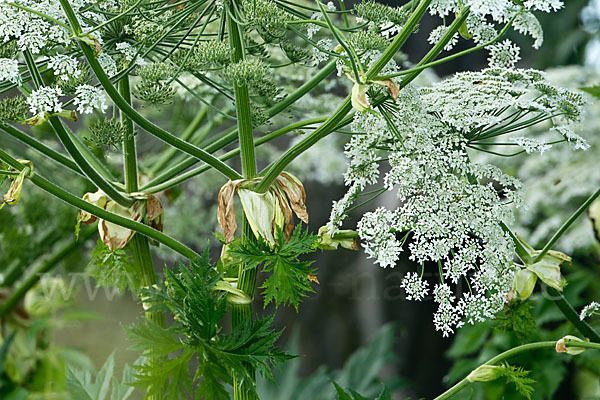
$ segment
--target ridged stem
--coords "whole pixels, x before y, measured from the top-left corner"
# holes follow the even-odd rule
[[[68,157],[60,153],[24,132],[8,124],[0,123],[0,129],[22,143],[36,150],[43,155],[55,161],[65,167],[85,177],[83,173],[74,161]]]
[[[325,65],[323,69],[297,89],[288,95],[282,100],[278,102],[267,110],[267,116],[272,117],[284,110],[303,96],[315,87],[334,71],[336,67],[336,61],[334,60]],[[146,187],[154,186],[175,178],[178,175],[199,162],[194,158],[190,158],[179,163],[155,178]],[[212,153],[219,150],[235,141],[238,136],[237,126],[225,131],[222,136],[203,147],[207,152]]]
[[[137,154],[133,123],[129,117],[120,111],[120,120],[125,132],[125,136],[123,140],[123,149],[124,171],[126,191],[129,193],[138,191],[138,181]],[[140,285],[141,288],[154,286],[157,281],[152,258],[147,237],[140,235],[134,235],[129,244],[132,254],[133,263],[140,275],[141,280]],[[131,93],[128,75],[119,81],[119,91],[124,100],[131,105]],[[146,317],[162,327],[166,325],[164,312],[158,311],[144,313]],[[165,388],[161,388],[158,393],[146,397],[150,400],[162,400]]]
[[[248,87],[246,83],[234,81],[234,90],[237,118],[237,127],[243,177],[247,179],[252,178],[256,175],[256,164],[251,111]],[[235,0],[231,0],[228,6],[229,8],[227,21],[229,41],[232,49],[231,63],[243,62],[245,56],[243,31],[232,17],[235,7],[230,7]],[[248,270],[244,265],[239,265],[237,288],[241,290],[253,299],[256,283],[256,268]],[[248,304],[232,306],[232,323],[233,329],[243,323],[252,316],[252,303]],[[241,384],[235,375],[233,376],[234,400],[250,400],[256,398],[253,391],[248,389],[249,383]],[[242,232],[242,241],[254,241],[254,235],[245,217]],[[247,368],[251,376],[255,376],[255,371],[248,365]]]

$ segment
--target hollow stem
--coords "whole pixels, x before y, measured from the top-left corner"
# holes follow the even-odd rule
[[[256,174],[256,165],[251,112],[248,87],[246,83],[234,81],[234,92],[237,116],[238,137],[240,149],[243,178],[253,178]],[[230,8],[228,14],[227,21],[230,45],[232,49],[231,63],[236,63],[244,60],[245,56],[243,29],[235,20],[232,15],[235,11],[235,4],[229,3]],[[238,272],[238,283],[237,288],[241,290],[253,299],[256,283],[256,268],[249,270],[244,265],[240,265]],[[252,317],[252,303],[240,305],[234,305],[232,309],[232,323],[233,329]],[[234,400],[248,400],[257,398],[248,388],[248,383],[243,383],[239,381],[237,376],[233,376]],[[243,224],[242,242],[254,241],[254,235],[245,217]],[[251,367],[247,366],[251,377],[255,374]]]

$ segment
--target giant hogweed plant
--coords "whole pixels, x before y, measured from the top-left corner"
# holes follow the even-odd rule
[[[146,315],[143,321],[127,329],[142,357],[136,368],[134,384],[145,388],[147,398],[227,398],[231,386],[235,400],[256,398],[256,373],[272,379],[272,368],[293,357],[275,346],[280,333],[270,328],[273,317],[255,318],[251,307],[256,293],[268,304],[299,306],[303,298],[318,289],[318,269],[304,256],[320,249],[357,248],[357,239],[380,267],[394,267],[401,251],[408,251],[415,267],[401,282],[409,300],[422,300],[431,293],[439,308],[433,317],[435,328],[448,336],[464,325],[486,321],[510,305],[528,298],[538,280],[547,285],[559,309],[586,341],[573,336],[514,347],[478,367],[439,398],[448,398],[471,383],[506,377],[527,397],[531,391],[526,371],[506,363],[507,358],[531,349],[551,348],[572,354],[600,347],[598,333],[577,315],[561,293],[566,285],[559,268],[571,258],[551,248],[574,221],[600,194],[600,189],[590,196],[539,251],[511,230],[513,210],[523,206],[523,183],[501,170],[503,157],[541,151],[562,142],[576,151],[585,151],[588,143],[576,133],[586,101],[580,94],[550,84],[542,71],[517,69],[520,48],[503,36],[511,29],[532,37],[535,49],[543,43],[543,31],[534,14],[557,11],[564,6],[559,0],[414,0],[395,8],[365,0],[349,10],[345,4],[276,0],[88,1],[52,0],[1,2],[0,130],[37,152],[33,159],[19,159],[14,149],[0,148],[0,175],[8,188],[2,203],[15,208],[32,184],[80,210],[76,226],[96,224],[100,240],[92,257],[100,283],[130,287],[139,297]],[[161,194],[210,170],[219,172],[223,183],[216,197],[222,250],[217,263],[162,232],[165,221]],[[343,151],[348,161],[345,196],[333,204],[330,222],[314,233],[294,224],[294,215],[305,224],[309,218],[302,181],[286,170],[292,161],[331,134],[351,137]],[[304,120],[295,107],[336,71],[348,93],[329,114]],[[170,132],[146,117],[143,107],[168,107],[181,90],[198,108],[198,116],[183,132]],[[424,70],[481,49],[489,51],[489,67],[481,71],[463,72],[432,85],[418,86],[415,80]],[[400,51],[427,12],[442,22],[428,35],[430,50],[413,65]],[[312,131],[260,171],[256,147],[297,130]],[[398,194],[398,208],[366,212],[355,230],[342,226],[348,213],[390,189]],[[95,190],[72,194],[43,170],[36,158],[51,159]],[[188,260],[156,278],[150,245],[161,245]],[[163,152],[143,160],[135,142],[149,134],[168,145]],[[295,90],[283,84],[288,66],[315,71]],[[10,314],[35,277],[25,280],[2,305],[2,315]],[[523,129],[549,122],[550,142],[522,135]],[[121,173],[99,156],[98,148],[122,153]],[[269,123],[285,112],[298,120],[271,130]],[[83,140],[73,133],[71,121],[84,120],[88,130]],[[50,145],[36,138],[39,128],[50,129],[56,138]],[[335,384],[338,398],[363,398],[358,393]],[[491,164],[471,161],[477,151],[496,155]],[[255,288],[259,268],[268,276],[262,287]],[[425,269],[433,267],[437,281],[424,280]],[[467,50],[452,51],[457,42],[466,41]],[[225,329],[225,315],[231,315],[231,329]],[[501,152],[511,146],[523,149],[512,153]],[[386,388],[378,398],[390,398]],[[239,155],[239,164],[227,162]]]

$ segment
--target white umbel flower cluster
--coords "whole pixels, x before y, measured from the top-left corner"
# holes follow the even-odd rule
[[[78,60],[70,56],[66,55],[59,54],[59,55],[49,57],[48,63],[48,67],[54,71],[54,75],[59,76],[63,80],[69,80],[69,78],[73,77],[77,78],[81,75],[81,71],[78,67]]]
[[[510,140],[518,145],[524,149],[526,153],[531,154],[529,153],[538,152],[542,154],[553,146],[535,138],[521,137],[513,137],[508,140]]]
[[[403,279],[400,286],[405,290],[407,294],[406,299],[411,300],[421,301],[428,295],[429,291],[428,286],[429,286],[428,282],[422,279],[417,273],[413,272],[409,272]]]
[[[429,10],[431,14],[443,18],[451,14],[458,14],[468,6],[470,7],[470,14],[467,19],[465,31],[461,33],[470,35],[477,44],[486,43],[496,38],[499,32],[496,27],[511,23],[514,30],[529,36],[534,40],[533,47],[537,49],[543,42],[543,32],[540,24],[533,12],[554,12],[564,7],[563,2],[558,0],[533,0],[521,2],[516,2],[512,0],[468,0],[464,1],[450,0],[432,0]],[[490,67],[512,67],[520,58],[518,45],[506,40],[500,43],[495,43],[488,46],[490,56],[488,60]],[[444,27],[440,26],[433,31],[430,37],[430,42],[441,35]],[[448,47],[452,47],[456,41],[454,37]]]
[[[28,9],[16,8],[7,1],[0,2],[0,40],[6,41],[14,39],[21,50],[27,50],[34,54],[40,54],[47,50],[68,45],[73,36],[71,31],[66,28],[68,21],[59,0],[20,0],[13,2]],[[75,11],[89,5],[93,5],[105,9],[116,3],[112,0],[101,1],[87,0],[73,0],[69,2]],[[89,28],[85,21],[93,21],[98,22],[106,19],[104,14],[87,10],[84,14],[85,19],[80,19],[83,28]],[[45,15],[64,24],[60,25],[41,15]],[[26,9],[33,10],[41,14],[34,13]]]
[[[520,59],[520,48],[509,40],[507,39],[502,42],[493,44],[488,47],[490,55],[488,61],[490,67],[513,68]]]
[[[27,99],[27,102],[30,108],[31,113],[37,116],[42,116],[46,113],[59,113],[63,111],[63,104],[59,98],[64,95],[60,88],[44,87],[33,91]]]
[[[439,272],[438,282],[433,285],[434,300],[439,304],[434,317],[435,327],[446,336],[465,323],[474,323],[490,319],[505,306],[507,293],[512,289],[514,272],[518,269],[513,263],[514,243],[504,227],[512,222],[514,209],[523,205],[523,186],[519,180],[504,173],[494,165],[471,162],[469,151],[486,150],[497,137],[513,133],[523,126],[545,120],[552,121],[556,128],[569,127],[579,121],[583,100],[578,94],[550,85],[539,71],[495,68],[477,72],[461,73],[428,87],[419,89],[409,85],[400,91],[397,101],[387,100],[387,106],[356,114],[351,131],[355,132],[346,148],[349,165],[344,180],[349,189],[345,197],[334,204],[329,225],[331,233],[339,228],[348,210],[361,191],[379,183],[386,189],[395,191],[399,200],[395,209],[380,208],[364,215],[357,226],[366,254],[382,267],[394,267],[405,244],[410,259],[422,267],[433,268]],[[411,271],[404,279],[402,285],[409,299],[422,300],[428,293],[428,283]],[[384,161],[386,165],[384,174],[379,167]],[[524,138],[516,138],[516,142],[525,143]]]
[[[585,306],[582,310],[580,314],[580,320],[584,321],[583,320],[593,315],[600,314],[600,304],[596,302],[589,303],[591,304]]]
[[[428,38],[428,42],[433,45],[440,41],[444,34],[448,31],[448,26],[441,25],[432,30]],[[450,51],[458,43],[458,39],[459,35],[457,31],[453,36],[449,42],[448,42],[444,48],[445,51]]]
[[[90,85],[82,85],[77,87],[73,102],[77,107],[78,112],[84,114],[88,114],[92,113],[94,109],[99,109],[103,114],[107,108],[105,96],[101,90]]]
[[[8,81],[19,86],[22,82],[22,78],[19,72],[18,61],[13,59],[5,58],[0,58],[0,81]]]

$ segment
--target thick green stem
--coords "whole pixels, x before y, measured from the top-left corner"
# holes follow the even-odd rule
[[[124,167],[125,185],[127,193],[136,192],[138,189],[138,179],[137,156],[136,143],[135,139],[133,121],[121,112],[120,115],[120,121],[125,131],[125,136],[123,140],[123,153]],[[131,103],[131,99],[129,77],[125,76],[119,83],[119,88],[121,96],[125,99],[126,102]]]
[[[124,166],[125,184],[127,192],[129,193],[138,191],[137,153],[134,132],[133,122],[123,113],[120,114],[121,123],[125,130],[126,135],[123,141],[123,152]],[[130,243],[133,257],[133,261],[139,271],[142,282],[140,284],[141,287],[147,287],[156,284],[156,277],[148,240],[145,236],[138,235],[134,235]],[[119,83],[119,87],[120,93],[127,102],[131,104],[131,94],[130,90],[129,77],[125,76]],[[164,312],[147,312],[146,317],[164,326],[165,324]]]
[[[256,162],[255,157],[250,100],[247,82],[234,81],[234,91],[236,107],[238,132],[238,136],[241,154],[242,174],[247,179],[256,176]],[[227,19],[228,23],[229,39],[232,50],[232,55],[231,59],[232,63],[237,63],[245,60],[243,36],[239,26],[231,17]]]
[[[210,165],[218,171],[230,179],[238,179],[242,177],[233,169],[205,151],[175,136],[146,119],[140,114],[129,104],[123,98],[114,86],[96,58],[94,50],[87,44],[80,40],[79,43],[81,49],[95,75],[103,88],[119,109],[141,128],[166,143]],[[82,30],[76,15],[71,6],[68,0],[60,0],[61,5],[66,15],[73,30],[77,34],[81,34]]]
[[[152,228],[146,225],[118,215],[96,206],[70,193],[64,189],[44,178],[35,172],[29,180],[38,187],[47,192],[73,206],[105,220],[132,230],[157,241],[172,249],[176,252],[189,259],[195,259],[201,256],[188,247],[167,235]],[[0,149],[0,159],[12,167],[19,171],[23,170],[24,166],[6,152]]]
[[[62,122],[58,118],[54,117],[49,120],[49,121],[59,139],[79,167],[96,187],[100,189],[113,200],[123,206],[127,207],[131,206],[134,202],[132,199],[127,197],[119,191],[110,183],[101,176],[97,170],[88,163],[78,150],[75,144],[70,137]]]
[[[546,341],[544,342],[539,342],[522,345],[508,350],[492,358],[482,365],[494,365],[523,352],[540,349],[549,348],[556,348],[556,341]],[[434,399],[437,400],[445,400],[450,398],[472,382],[466,377],[439,396]],[[600,343],[580,342],[573,342],[569,344],[572,347],[578,347],[582,348],[600,350]]]
[[[243,176],[247,179],[252,178],[256,175],[256,168],[255,151],[249,93],[247,83],[234,81],[234,90],[237,118],[238,136]],[[245,58],[244,39],[242,29],[232,17],[235,7],[230,7],[227,20],[230,45],[232,49],[231,63],[242,62]],[[238,283],[237,288],[241,290],[253,299],[256,283],[256,268],[249,270],[240,264],[238,274]],[[232,309],[232,324],[234,328],[245,322],[248,318],[252,318],[252,303],[240,305],[235,305]],[[234,400],[248,400],[257,398],[248,388],[248,383],[243,384],[239,382],[237,376],[233,376]],[[254,235],[245,217],[244,219],[242,238],[243,243],[254,240]],[[248,366],[250,374],[254,376],[255,372]]]
[[[155,185],[147,185],[141,189],[143,192],[154,193],[168,189],[204,172],[208,171],[211,167],[207,165],[202,166],[188,171],[172,179],[162,183],[160,182]],[[268,142],[284,134],[306,126],[312,124],[323,122],[328,119],[325,117],[321,117],[295,123],[280,129],[267,135],[261,137],[254,141],[255,147]],[[240,153],[240,149],[236,148],[228,152],[220,157],[220,160],[224,161],[234,157]],[[349,124],[350,120],[347,121]]]
[[[333,131],[347,114],[352,110],[351,100],[349,96],[337,111],[323,123],[320,127],[299,143],[286,152],[264,172],[264,176],[260,183],[255,190],[262,193],[266,192],[273,182],[289,163],[305,151],[309,149],[321,139]]]
[[[267,110],[267,116],[272,117],[284,110],[303,96],[315,87],[335,70],[336,66],[335,60],[328,63],[322,70],[293,92],[286,96],[282,101],[278,102]],[[183,161],[158,176],[145,187],[155,186],[172,179],[182,172],[196,164],[199,160],[192,158]],[[207,152],[212,153],[219,150],[235,141],[238,136],[237,126],[226,131],[223,136],[204,147]]]
[[[40,279],[42,275],[49,272],[56,267],[56,265],[71,253],[80,247],[81,244],[93,236],[97,232],[95,228],[89,227],[82,232],[79,237],[79,240],[73,240],[62,246],[59,249],[55,254],[43,262],[28,275],[9,296],[0,308],[0,317],[3,317],[15,308],[18,303],[25,295]]]

